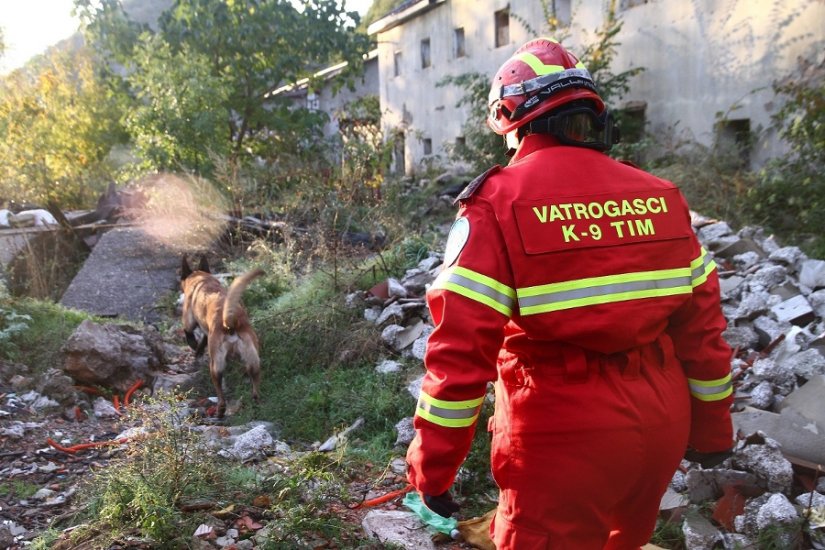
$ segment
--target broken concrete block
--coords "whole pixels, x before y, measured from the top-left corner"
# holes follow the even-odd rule
[[[742,277],[734,275],[732,276],[720,279],[720,291],[722,300],[724,300],[736,298],[741,290],[741,286],[745,279]]]
[[[806,325],[815,319],[815,315],[811,306],[805,297],[801,295],[798,295],[771,307],[771,311],[780,322],[788,322],[800,326]]]
[[[382,311],[374,323],[380,327],[384,327],[390,324],[400,324],[404,321],[405,313],[401,304],[395,303],[391,304]]]
[[[722,336],[731,348],[743,350],[754,348],[759,342],[759,336],[752,327],[745,325],[747,326],[739,326],[729,327],[723,332]]]
[[[787,333],[791,327],[790,323],[786,322],[781,323],[767,316],[760,316],[753,320],[752,325],[760,339],[759,343],[760,347],[766,346],[775,340],[780,336]]]
[[[757,527],[761,530],[771,526],[794,523],[798,517],[797,511],[793,505],[783,493],[771,494],[768,500],[759,510],[756,517]]]
[[[747,472],[725,469],[709,469],[703,470],[693,469],[688,471],[686,475],[687,495],[690,501],[697,504],[708,500],[717,499],[722,496],[724,485],[743,485],[754,486],[758,484],[757,477]]]
[[[760,254],[751,250],[734,256],[733,255],[732,262],[738,271],[744,271],[754,266],[762,259]]]
[[[416,432],[413,423],[414,417],[407,417],[395,424],[395,429],[397,433],[397,437],[395,445],[408,446],[414,439]]]
[[[753,407],[763,410],[768,410],[773,406],[774,400],[774,394],[772,385],[768,380],[760,382],[751,392],[750,397],[750,402]]]
[[[391,544],[409,550],[425,550],[430,549],[435,550],[435,546],[428,531],[417,515],[411,512],[396,510],[370,510],[362,521],[362,526],[369,537],[377,538],[382,544]]]
[[[825,507],[825,495],[816,491],[811,491],[813,492],[804,493],[797,496],[795,500],[796,504],[804,508],[813,507]]]
[[[821,290],[818,290],[812,293],[808,296],[808,300],[815,313],[817,317],[825,317],[825,289]]]
[[[660,501],[659,511],[664,511],[685,507],[689,504],[689,500],[686,496],[676,492],[671,488],[669,486]]]
[[[405,298],[409,295],[406,289],[396,278],[388,278],[387,282],[388,286],[388,294],[390,298],[395,297],[401,298]]]
[[[801,268],[799,277],[800,283],[813,290],[825,288],[825,261],[809,259],[803,262]]]
[[[735,430],[745,435],[761,432],[781,445],[782,452],[790,456],[799,458],[814,463],[825,464],[825,439],[821,435],[819,428],[814,422],[791,409],[786,409],[780,414],[764,411],[751,411],[732,413]]]
[[[792,393],[782,402],[778,408],[784,414],[787,409],[791,409],[803,417],[812,421],[821,428],[825,428],[825,401],[822,396],[825,395],[825,375],[818,375],[813,377],[806,383]],[[825,432],[817,430],[813,433],[820,438],[825,437]],[[817,462],[825,464],[825,452]],[[811,433],[808,433],[808,437],[811,437]],[[809,430],[814,431],[810,427]]]
[[[767,312],[769,307],[767,294],[761,292],[757,293],[749,293],[744,294],[734,315],[737,320],[745,319],[752,320],[762,315]]]
[[[825,358],[816,350],[809,349],[793,355],[787,359],[783,361],[785,368],[792,370],[796,376],[802,378],[807,381],[816,376],[825,374]],[[825,412],[825,406],[822,411]],[[793,393],[799,392],[801,389]],[[825,420],[825,415],[822,419]]]
[[[409,383],[407,387],[408,391],[416,401],[418,400],[420,395],[424,378],[424,375],[421,376]]]
[[[789,282],[785,282],[770,289],[770,294],[777,296],[782,300],[787,300],[800,295],[803,293],[796,286]]]
[[[717,257],[732,259],[737,256],[742,257],[746,255],[755,254],[760,259],[764,257],[764,254],[759,246],[750,238],[733,238],[723,237],[715,241],[716,245],[713,249]]]
[[[769,260],[778,263],[794,268],[800,262],[808,258],[804,254],[797,246],[787,246],[774,251],[769,256]]]
[[[715,258],[729,259],[738,254],[747,251],[747,248],[740,245],[741,240],[735,236],[723,236],[721,237],[705,241],[704,242],[707,249],[713,252]]]
[[[703,226],[699,231],[698,234],[699,239],[704,242],[709,241],[723,237],[733,235],[733,231],[729,225],[726,222],[722,221]]]
[[[714,547],[716,543],[722,540],[722,533],[706,519],[702,516],[698,514],[689,514],[685,519],[682,525],[682,529],[685,539],[685,545],[688,550],[706,550]]]
[[[782,454],[783,448],[779,442],[768,437],[763,444],[750,444],[735,451],[733,458],[733,466],[753,473],[768,490],[774,492],[789,492],[793,482],[793,472],[792,465]]]
[[[796,378],[793,371],[776,362],[773,358],[760,358],[755,361],[751,369],[751,373],[757,380],[764,381],[768,381],[773,384],[782,395],[786,395],[795,389],[796,383]]]

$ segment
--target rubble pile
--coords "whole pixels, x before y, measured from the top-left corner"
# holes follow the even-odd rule
[[[781,246],[759,227],[746,227],[736,233],[727,223],[692,214],[692,224],[701,243],[710,252],[718,266],[723,311],[728,323],[724,336],[732,348],[731,368],[735,392],[734,425],[739,438],[732,457],[713,469],[702,469],[701,465],[684,460],[660,506],[664,518],[684,519],[683,531],[688,549],[710,548],[719,543],[726,548],[757,548],[766,536],[781,547],[825,547],[825,475],[819,477],[825,461],[825,400],[820,399],[825,391],[825,261],[809,258],[796,246]],[[439,273],[442,256],[432,253],[398,280],[391,279],[367,292],[350,294],[347,299],[350,307],[364,307],[364,317],[376,324],[388,349],[396,356],[416,363],[423,362],[426,341],[433,328],[424,299],[425,289]],[[406,447],[415,435],[411,416],[396,423],[397,445]],[[407,389],[417,399],[423,375],[417,368]],[[389,358],[375,368],[380,372],[397,372],[403,365]],[[394,537],[384,542],[406,543]]]

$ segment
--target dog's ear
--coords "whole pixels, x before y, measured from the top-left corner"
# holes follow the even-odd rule
[[[198,270],[208,273],[211,273],[207,259],[205,255],[201,255]]]
[[[189,277],[193,273],[188,263],[187,259],[184,254],[182,258],[180,279],[182,281]]]

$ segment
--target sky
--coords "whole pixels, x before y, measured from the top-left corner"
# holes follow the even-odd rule
[[[79,21],[71,15],[74,0],[0,0],[0,23],[6,48],[5,54],[0,59],[0,74],[4,74],[23,65],[30,58],[42,52],[48,47],[72,35],[78,29]],[[346,0],[346,9],[359,11],[363,16],[373,0]]]

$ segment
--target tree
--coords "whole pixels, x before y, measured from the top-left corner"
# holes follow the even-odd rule
[[[209,176],[214,156],[228,156],[233,162],[256,158],[270,159],[283,149],[292,147],[318,126],[318,115],[286,107],[284,100],[269,95],[279,85],[294,83],[335,62],[348,61],[345,77],[359,74],[369,42],[366,36],[352,31],[359,18],[356,12],[342,12],[336,0],[303,0],[297,8],[288,0],[179,0],[159,18],[157,31],[131,21],[118,0],[75,0],[92,42],[102,51],[120,76],[139,102],[128,117],[128,127],[141,154],[156,168],[186,168]]]
[[[64,207],[89,207],[112,178],[112,170],[106,160],[113,144],[122,141],[122,130],[118,123],[119,106],[95,73],[93,60],[87,49],[73,51],[52,50],[35,64],[25,69],[18,69],[0,80],[0,195],[10,199],[43,203],[54,199]]]
[[[811,255],[825,258],[825,238],[821,232],[825,221],[825,55],[819,53],[809,58],[800,58],[798,72],[774,83],[774,89],[783,106],[772,117],[789,148],[789,154],[772,160],[758,173],[759,183],[749,190],[749,206],[756,220],[798,243]]]

